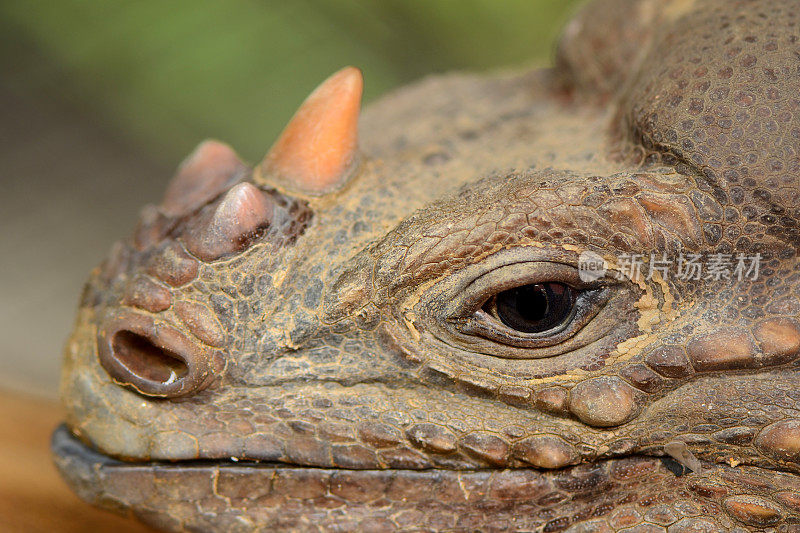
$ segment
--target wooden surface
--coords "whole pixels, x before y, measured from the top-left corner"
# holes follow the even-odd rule
[[[151,531],[138,523],[94,508],[83,502],[70,492],[53,465],[49,447],[50,434],[63,418],[60,407],[54,402],[0,391],[0,498],[0,531],[41,532],[87,532],[140,533]]]

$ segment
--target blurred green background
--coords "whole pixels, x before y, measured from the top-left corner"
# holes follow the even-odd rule
[[[232,144],[246,161],[258,161],[307,94],[332,72],[350,63],[364,70],[366,101],[427,74],[452,70],[486,71],[511,66],[547,66],[556,35],[576,6],[577,0],[294,0],[290,2],[244,0],[218,1],[3,0],[0,4],[0,140],[0,295],[0,333],[4,342],[0,357],[0,386],[55,395],[61,347],[71,325],[82,281],[115,239],[128,234],[143,203],[156,200],[177,163],[203,138],[214,137]]]

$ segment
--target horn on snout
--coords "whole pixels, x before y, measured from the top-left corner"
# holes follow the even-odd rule
[[[363,86],[363,78],[360,70],[354,67],[347,67],[332,75],[324,82],[305,100],[263,160],[256,169],[254,179],[257,183],[276,185],[289,191],[312,196],[322,195],[342,187],[353,173],[357,162],[358,124]]]

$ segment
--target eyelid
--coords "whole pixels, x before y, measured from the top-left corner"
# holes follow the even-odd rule
[[[557,345],[568,342],[602,310],[613,294],[611,286],[620,282],[612,278],[603,278],[590,282],[584,282],[580,278],[577,266],[562,261],[544,260],[507,261],[478,275],[473,275],[459,283],[457,278],[438,294],[440,325],[448,325],[445,329],[462,343],[484,351],[493,345],[497,348],[483,352],[502,359],[540,359],[554,356]],[[507,326],[481,309],[487,300],[502,291],[523,285],[547,282],[559,282],[570,286],[579,292],[573,312],[563,326],[540,334],[519,332]]]
[[[452,309],[455,305],[448,306],[448,311],[453,310],[455,314],[447,313],[451,317],[465,313],[472,314],[478,311],[489,298],[503,291],[530,284],[553,282],[562,283],[571,287],[579,292],[598,289],[608,285],[611,280],[602,278],[591,282],[585,282],[581,280],[577,268],[568,264],[550,261],[526,261],[504,265],[479,276],[464,286],[461,292],[462,300],[458,303],[459,311]]]
[[[602,310],[610,298],[610,291],[606,289],[597,289],[581,293],[576,301],[576,305],[568,320],[564,322],[562,326],[540,333],[523,333],[510,328],[481,310],[468,317],[455,320],[452,325],[463,335],[484,339],[512,347],[527,349],[544,348],[557,345],[572,338],[595,316]],[[521,353],[508,355],[499,357],[513,359],[524,359],[544,357],[525,350]]]
[[[587,283],[581,280],[578,270],[579,252],[558,247],[540,246],[523,246],[503,249],[475,263],[463,267],[433,283],[414,299],[419,298],[416,302],[406,300],[415,311],[409,318],[416,324],[417,330],[425,332],[438,341],[457,350],[448,354],[447,358],[466,353],[488,356],[493,360],[542,360],[573,353],[605,336],[609,330],[619,326],[619,322],[595,325],[594,319],[609,303],[631,297],[633,288],[626,280],[608,276]],[[475,314],[491,296],[507,288],[537,282],[559,282],[567,284],[582,293],[578,299],[579,311],[564,329],[548,337],[536,337],[532,334],[519,333],[489,316],[478,325]]]

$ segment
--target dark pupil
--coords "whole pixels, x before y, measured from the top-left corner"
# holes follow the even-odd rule
[[[495,298],[496,311],[499,319],[506,325],[516,330],[527,333],[537,333],[546,331],[562,324],[569,316],[574,305],[574,290],[569,286],[559,283],[541,283],[522,286],[499,293]]]

